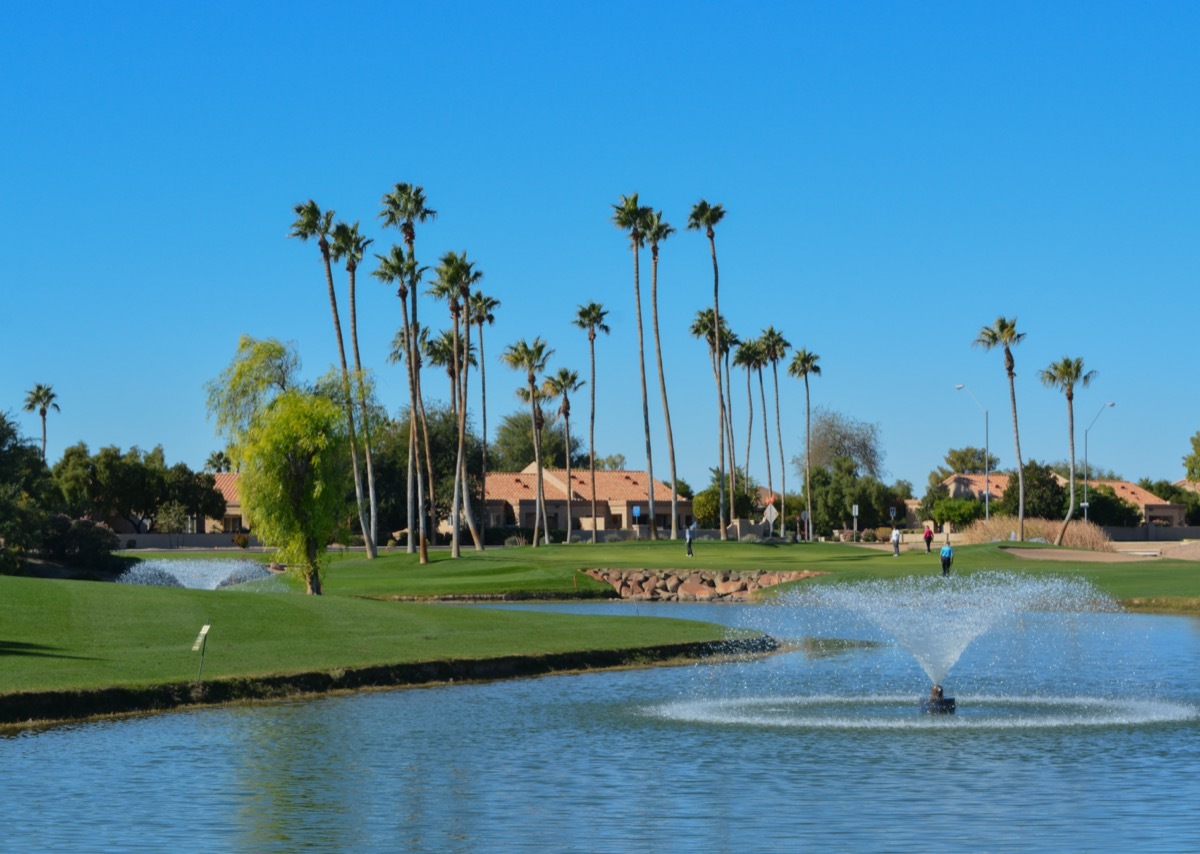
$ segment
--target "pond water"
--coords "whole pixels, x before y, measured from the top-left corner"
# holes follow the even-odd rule
[[[794,651],[752,661],[559,676],[493,683],[390,691],[257,706],[191,711],[27,732],[0,739],[0,801],[6,806],[2,848],[235,850],[580,851],[910,850],[948,847],[965,850],[1200,851],[1200,619],[1101,613],[1021,612],[972,642],[946,674],[947,695],[957,696],[958,715],[921,716],[915,703],[930,687],[920,664],[882,629],[834,603],[768,606],[599,603],[534,607],[584,613],[667,615],[761,628],[796,645]]]

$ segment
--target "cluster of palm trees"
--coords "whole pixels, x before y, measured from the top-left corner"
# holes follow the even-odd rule
[[[475,289],[483,274],[464,252],[443,254],[427,294],[445,303],[451,316],[451,329],[439,338],[431,338],[420,322],[418,293],[428,267],[419,266],[415,251],[416,226],[436,217],[437,212],[428,206],[422,186],[400,183],[382,197],[379,219],[400,231],[404,246],[393,245],[387,254],[376,254],[379,265],[371,275],[396,289],[401,308],[401,323],[392,357],[405,366],[409,397],[408,529],[407,548],[411,554],[419,544],[421,563],[428,562],[428,510],[434,507],[434,481],[427,420],[422,396],[421,369],[424,359],[444,365],[451,380],[451,399],[458,426],[452,509],[452,552],[460,554],[459,521],[464,518],[477,550],[483,548],[482,531],[477,528],[466,483],[464,454],[469,370],[475,363],[471,338],[471,326],[479,327],[479,349],[482,356],[484,326],[493,322],[499,301]],[[356,318],[356,270],[370,241],[359,234],[359,224],[334,223],[335,214],[311,201],[294,206],[296,217],[289,236],[305,241],[315,238],[322,258],[341,365],[341,391],[350,433],[351,457],[359,518],[368,557],[377,554],[377,509],[371,449],[371,421],[368,384],[359,355]],[[346,259],[354,374],[349,372],[332,272],[332,263]],[[486,474],[486,402],[484,406],[484,457]],[[363,467],[368,488],[363,499]],[[418,531],[416,544],[410,532]]]
[[[1003,354],[1005,371],[1008,379],[1013,424],[1018,484],[1018,538],[1024,540],[1025,493],[1024,472],[1020,446],[1015,387],[1015,360],[1011,349],[1023,341],[1026,334],[1017,330],[1017,319],[1000,316],[991,326],[982,326],[973,344],[987,350],[999,348]],[[1039,372],[1039,378],[1045,386],[1063,391],[1067,402],[1069,445],[1069,500],[1064,520],[1056,539],[1056,545],[1061,545],[1074,512],[1075,498],[1075,455],[1073,407],[1075,386],[1088,387],[1098,374],[1093,370],[1085,370],[1082,358],[1065,357]]]

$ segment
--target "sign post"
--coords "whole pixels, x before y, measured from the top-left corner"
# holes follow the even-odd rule
[[[857,542],[857,520],[859,513],[859,504],[852,504],[853,526],[852,542]]]
[[[196,639],[192,648],[193,652],[200,651],[200,663],[197,678],[198,682],[202,674],[207,635],[210,629],[210,625],[206,624],[201,629]]]

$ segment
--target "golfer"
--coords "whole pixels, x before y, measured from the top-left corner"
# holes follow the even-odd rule
[[[953,561],[953,551],[948,537],[940,552],[943,577],[948,577],[950,573],[950,569]]]

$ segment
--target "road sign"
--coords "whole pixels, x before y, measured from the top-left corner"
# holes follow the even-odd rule
[[[778,512],[772,504],[769,503],[764,513],[764,516],[769,523],[773,524],[779,516]]]
[[[855,503],[852,507],[852,515],[856,518],[859,514],[859,505]]]
[[[896,509],[894,506],[889,508],[889,512],[890,518],[894,520],[896,517]]]

